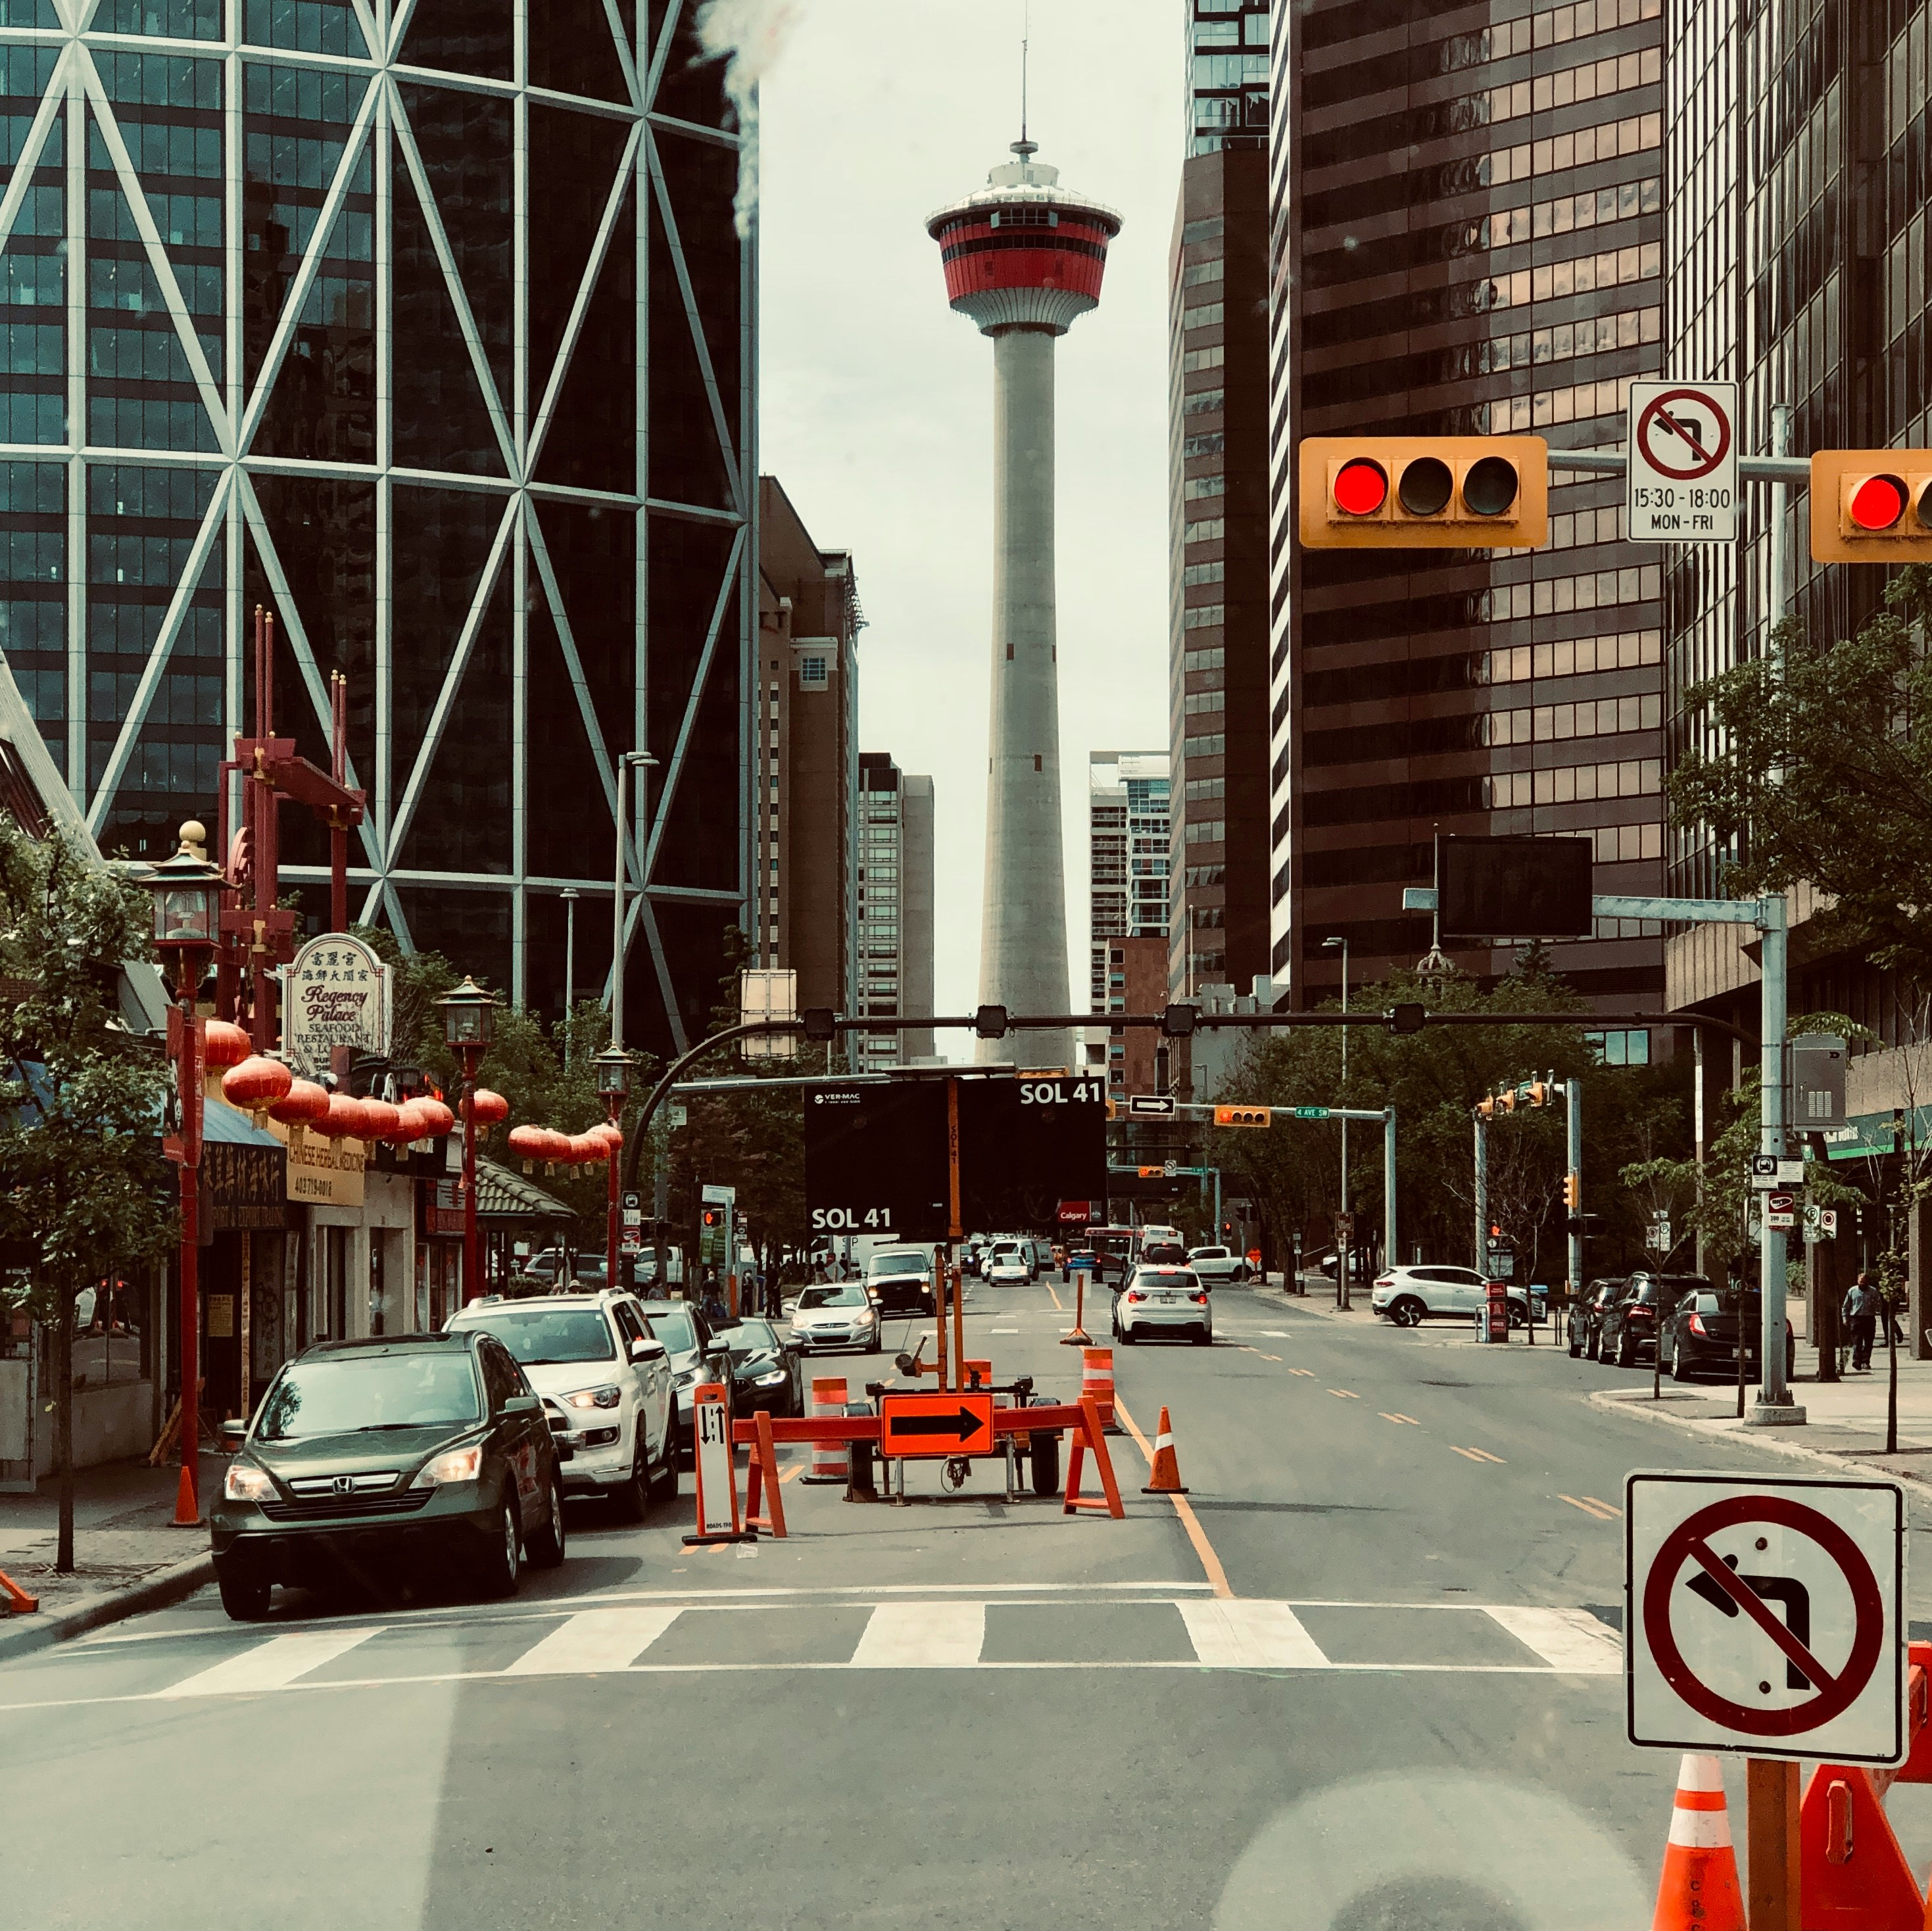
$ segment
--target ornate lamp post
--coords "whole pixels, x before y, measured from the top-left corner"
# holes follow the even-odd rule
[[[228,881],[205,855],[205,827],[191,820],[181,826],[181,847],[172,858],[152,868],[143,881],[154,897],[154,938],[158,950],[176,961],[177,1000],[170,1009],[166,1048],[176,1069],[180,1108],[179,1131],[164,1144],[166,1156],[178,1164],[180,1231],[178,1265],[180,1311],[180,1441],[182,1464],[175,1526],[200,1525],[197,1475],[200,1438],[198,1247],[197,1207],[202,1120],[202,1024],[194,1008],[196,987],[219,939],[220,904]]]
[[[459,1057],[464,1076],[460,1111],[464,1123],[464,1253],[461,1297],[466,1303],[482,1294],[483,1283],[477,1213],[476,1073],[478,1062],[493,1041],[496,1000],[467,976],[461,985],[438,1002],[444,1018],[446,1042]]]
[[[617,1130],[607,1164],[608,1181],[607,1241],[607,1285],[614,1289],[619,1283],[620,1155],[622,1140],[620,1119],[629,1087],[629,1057],[622,1047],[613,1044],[596,1055],[597,1091],[606,1104],[609,1125]]]

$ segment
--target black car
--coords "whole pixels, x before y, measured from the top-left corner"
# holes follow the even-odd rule
[[[1682,1296],[1664,1324],[1664,1356],[1673,1380],[1684,1383],[1706,1373],[1732,1378],[1737,1375],[1740,1295],[1734,1288],[1718,1291],[1706,1282]],[[1743,1369],[1748,1382],[1758,1376],[1762,1339],[1762,1301],[1756,1288],[1742,1292]],[[1795,1341],[1787,1322],[1785,1336],[1786,1378],[1789,1381],[1795,1365]]]
[[[1598,1358],[1627,1367],[1637,1365],[1640,1360],[1655,1360],[1660,1324],[1668,1319],[1684,1295],[1712,1290],[1706,1278],[1694,1275],[1667,1275],[1641,1270],[1629,1276],[1622,1284],[1600,1320]]]
[[[802,1374],[798,1350],[788,1346],[770,1322],[761,1318],[748,1318],[715,1334],[712,1345],[729,1351],[731,1365],[734,1414],[743,1417],[764,1410],[776,1418],[800,1415],[804,1412]]]
[[[318,1344],[281,1369],[266,1392],[250,1423],[225,1424],[224,1438],[236,1450],[211,1513],[211,1548],[223,1606],[232,1618],[256,1621],[267,1612],[272,1586],[348,1579],[379,1587],[404,1568],[434,1578],[460,1573],[493,1595],[515,1593],[524,1553],[542,1567],[561,1564],[566,1549],[560,1455],[542,1406],[512,1355],[493,1335],[470,1330]]]
[[[1571,1357],[1596,1360],[1599,1357],[1603,1318],[1622,1288],[1622,1280],[1612,1277],[1588,1282],[1582,1294],[1570,1307],[1568,1320],[1568,1351]]]

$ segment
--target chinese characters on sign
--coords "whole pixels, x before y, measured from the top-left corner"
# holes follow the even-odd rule
[[[285,970],[284,1052],[298,1072],[314,1079],[329,1070],[331,1050],[340,1046],[357,1053],[386,1054],[390,1028],[391,981],[388,970],[370,946],[343,934],[324,934],[304,945]]]

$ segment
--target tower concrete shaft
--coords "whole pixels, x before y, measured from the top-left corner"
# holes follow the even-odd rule
[[[1058,701],[1055,550],[1054,331],[1013,325],[994,334],[994,542],[990,748],[980,999],[1016,1012],[1070,1012],[1065,905]],[[1075,1066],[1073,1033],[1064,1028],[980,1042],[982,1059],[1018,1057],[1022,1066]]]

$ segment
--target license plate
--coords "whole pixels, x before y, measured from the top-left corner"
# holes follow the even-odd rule
[[[1177,1298],[1174,1294],[1165,1292],[1158,1294],[1154,1297],[1159,1303],[1165,1305],[1172,1305],[1174,1303]]]

